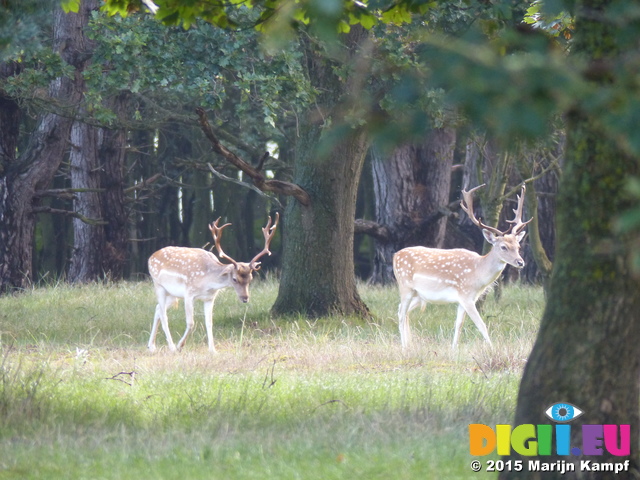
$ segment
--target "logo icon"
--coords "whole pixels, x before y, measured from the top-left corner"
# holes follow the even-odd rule
[[[577,418],[584,413],[584,412],[574,405],[564,402],[553,404],[546,409],[545,414],[552,420],[556,422],[561,423],[569,422]]]

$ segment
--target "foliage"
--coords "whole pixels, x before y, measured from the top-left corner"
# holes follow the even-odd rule
[[[59,0],[5,0],[0,7],[0,61],[5,61],[23,53],[40,49],[47,44],[46,26],[50,24],[52,17],[52,10]]]
[[[568,40],[572,38],[574,26],[573,21],[573,17],[565,9],[555,13],[553,6],[556,2],[552,2],[541,0],[535,0],[527,10],[524,20],[525,23],[534,27],[561,41]]]
[[[630,244],[628,249],[631,253],[630,263],[632,269],[636,275],[640,275],[640,179],[634,177],[629,179],[626,188],[629,198],[633,201],[636,206],[629,209],[614,220],[614,229],[616,233],[622,234],[628,236]]]

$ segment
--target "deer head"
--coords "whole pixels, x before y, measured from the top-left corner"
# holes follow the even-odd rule
[[[219,227],[220,218],[209,225],[220,260],[227,259],[230,263],[224,270],[223,275],[229,275],[233,286],[239,299],[244,303],[248,302],[249,298],[249,286],[253,278],[253,272],[260,269],[260,264],[259,259],[266,254],[271,255],[269,248],[271,240],[277,227],[279,219],[279,214],[276,211],[275,222],[269,217],[267,225],[262,230],[265,241],[265,245],[262,251],[257,254],[250,262],[238,262],[226,254],[224,252],[220,244],[221,237],[223,229],[231,225],[230,222]]]
[[[481,229],[484,237],[494,248],[496,256],[503,262],[511,265],[519,269],[524,267],[525,263],[520,254],[520,243],[526,234],[524,230],[527,224],[531,222],[533,218],[526,222],[522,222],[525,186],[523,183],[520,195],[517,196],[517,208],[513,210],[515,215],[514,220],[506,220],[514,226],[504,232],[493,227],[486,225],[479,219],[475,216],[473,204],[473,192],[486,185],[482,184],[468,191],[462,189],[462,196],[461,207],[467,214],[472,222]]]

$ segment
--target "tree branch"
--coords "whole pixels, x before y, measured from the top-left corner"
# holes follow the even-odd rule
[[[71,217],[76,218],[80,220],[84,223],[95,226],[102,225],[107,225],[108,222],[98,219],[92,219],[85,216],[77,212],[66,210],[59,209],[43,206],[39,207],[32,208],[32,213],[41,213],[58,214]]]
[[[374,221],[362,219],[356,219],[354,223],[354,233],[359,234],[365,234],[369,235],[373,237],[377,240],[383,243],[388,243],[391,239],[391,234],[387,226],[378,223]]]
[[[361,234],[366,234],[371,236],[383,243],[390,243],[393,239],[393,233],[388,226],[380,224],[374,221],[361,219],[356,219],[354,223],[354,233]],[[447,205],[439,207],[435,212],[418,222],[412,222],[412,227],[418,232],[417,235],[422,236],[426,230],[435,222],[444,217],[454,215],[454,210],[460,207],[460,202],[457,200]]]
[[[261,172],[229,150],[225,146],[220,143],[207,119],[206,114],[202,108],[197,108],[196,111],[199,117],[202,130],[211,143],[214,151],[224,157],[227,161],[235,166],[249,176],[252,180],[254,185],[261,191],[292,196],[305,207],[311,205],[311,200],[307,192],[298,185],[288,182],[277,180],[267,180]]]
[[[125,194],[131,193],[131,192],[147,188],[150,185],[155,182],[160,178],[162,177],[162,174],[158,173],[145,180],[137,184],[127,188],[124,191]]]
[[[59,189],[54,189],[42,190],[35,192],[35,196],[39,198],[46,197],[54,197],[56,198],[72,200],[76,198],[75,193],[102,193],[106,190],[102,188],[90,189],[92,188],[61,188]]]
[[[214,169],[212,165],[209,162],[208,166],[210,171],[216,176],[222,180],[237,184],[246,188],[250,189],[254,191],[260,195],[267,198],[271,201],[276,203],[281,210],[283,207],[279,200],[275,197],[268,194],[259,189],[255,186],[227,176],[221,173]]]

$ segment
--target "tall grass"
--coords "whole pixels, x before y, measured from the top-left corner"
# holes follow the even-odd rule
[[[490,295],[482,310],[495,346],[489,349],[471,322],[465,326],[458,350],[450,349],[455,315],[454,306],[428,306],[424,312],[411,312],[416,344],[408,353],[400,349],[396,318],[397,289],[360,285],[361,293],[375,316],[370,322],[354,318],[307,319],[302,317],[274,318],[268,313],[277,292],[277,284],[272,280],[254,283],[250,304],[240,304],[231,290],[220,294],[214,312],[214,333],[218,354],[208,353],[201,310],[196,317],[197,329],[182,352],[173,355],[164,348],[152,355],[146,349],[155,301],[149,282],[80,286],[56,285],[0,299],[0,474],[0,478],[106,478],[120,479],[275,478],[478,478],[469,468],[467,424],[510,422],[519,378],[534,337],[544,301],[540,289],[509,286],[498,304]],[[181,308],[170,311],[170,321],[175,337],[184,332],[184,312]],[[165,346],[162,332],[158,334],[158,347]]]

